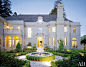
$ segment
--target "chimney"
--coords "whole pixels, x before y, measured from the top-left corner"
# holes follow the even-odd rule
[[[63,19],[63,3],[58,2],[57,7],[57,19]]]

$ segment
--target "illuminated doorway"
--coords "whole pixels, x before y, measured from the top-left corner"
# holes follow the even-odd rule
[[[38,37],[37,40],[37,47],[43,47],[43,37]]]
[[[19,37],[18,36],[14,36],[13,39],[13,47],[15,47],[16,47],[18,43],[19,41]],[[15,45],[16,45],[16,46],[15,46]]]
[[[6,36],[5,39],[5,49],[7,49],[7,47],[11,47],[11,37],[10,36]]]

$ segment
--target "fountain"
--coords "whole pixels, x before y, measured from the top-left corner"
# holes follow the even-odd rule
[[[40,57],[52,56],[54,54],[50,53],[44,52],[43,48],[37,48],[37,52],[33,52],[28,54],[29,56]]]

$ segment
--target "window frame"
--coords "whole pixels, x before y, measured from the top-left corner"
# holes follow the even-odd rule
[[[52,40],[52,45],[55,45],[55,37],[53,37]],[[54,38],[54,39],[53,40],[53,38]]]
[[[57,32],[56,31],[56,27],[52,27],[52,32]],[[53,30],[54,30],[55,31],[53,31]]]
[[[31,30],[27,30],[31,32],[28,32],[28,38],[30,38],[32,37],[32,30],[33,29],[29,28],[27,29],[31,29]],[[30,37],[29,36],[30,33]]]
[[[73,27],[73,33],[76,33],[76,27]],[[75,28],[75,30],[74,29]],[[75,31],[75,32],[74,32]]]
[[[68,31],[67,26],[64,26],[64,32],[67,32]]]

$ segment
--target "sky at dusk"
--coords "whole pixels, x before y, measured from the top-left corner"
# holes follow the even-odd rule
[[[11,2],[11,8],[13,12],[17,12],[19,14],[31,14],[29,15],[36,14],[34,15],[39,14],[49,14],[52,9],[53,9],[54,5],[54,2],[57,0],[10,0]],[[62,0],[64,6],[65,12],[67,16],[66,17],[74,22],[80,22],[81,26],[81,36],[86,35],[86,0]]]

